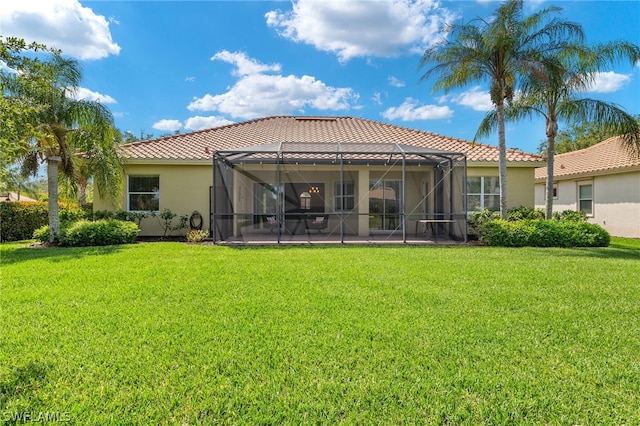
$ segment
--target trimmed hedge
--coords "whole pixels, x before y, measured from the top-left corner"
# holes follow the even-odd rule
[[[512,222],[501,220],[491,220],[483,225],[481,240],[491,246],[520,247],[524,246],[543,247],[607,247],[610,242],[610,234],[599,225],[586,222],[546,220],[521,220]]]
[[[135,243],[139,232],[139,228],[135,223],[110,219],[94,221],[81,220],[72,223],[68,222],[61,223],[58,237],[60,246],[99,246]],[[48,242],[50,237],[48,225],[45,225],[34,232],[32,237],[42,242]]]
[[[2,202],[0,205],[0,241],[16,241],[20,240],[31,239],[35,230],[48,223],[48,202]],[[91,204],[81,206],[76,203],[69,203],[61,202],[59,205],[59,213],[60,221],[74,221],[87,218],[91,211]]]

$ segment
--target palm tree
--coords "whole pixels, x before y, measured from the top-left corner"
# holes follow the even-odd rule
[[[52,243],[57,240],[59,228],[58,203],[58,175],[60,171],[72,180],[76,172],[75,159],[81,155],[94,174],[94,181],[100,194],[115,201],[119,192],[123,169],[118,150],[112,116],[109,110],[98,102],[74,99],[73,95],[81,80],[82,75],[77,61],[63,57],[54,52],[50,59],[40,71],[47,83],[36,90],[23,91],[24,85],[19,84],[18,79],[29,77],[19,74],[14,74],[6,78],[5,91],[14,96],[28,98],[41,107],[35,118],[34,127],[38,130],[35,137],[31,134],[23,136],[31,142],[31,150],[22,158],[23,170],[35,174],[40,163],[46,162],[47,168],[49,207],[49,224]]]
[[[430,64],[436,63],[424,73],[420,80],[424,81],[435,76],[433,91],[442,90],[446,91],[480,81],[488,80],[490,84],[490,95],[498,121],[498,132],[501,217],[506,219],[508,205],[507,196],[506,146],[504,112],[505,105],[512,102],[516,88],[516,84],[529,68],[544,60],[546,53],[557,51],[573,41],[581,42],[584,36],[580,25],[550,17],[562,9],[555,7],[546,8],[528,16],[523,16],[523,0],[509,0],[501,5],[488,20],[477,18],[466,24],[453,24],[448,26],[449,37],[424,52],[418,67],[423,68]],[[476,135],[474,141],[480,136]]]
[[[506,120],[516,120],[541,114],[545,119],[547,174],[545,191],[546,197],[545,214],[547,219],[552,218],[553,202],[555,139],[558,134],[558,122],[583,123],[596,122],[601,130],[610,136],[619,135],[630,150],[640,154],[640,125],[635,118],[616,105],[599,100],[586,98],[578,98],[577,94],[588,89],[593,82],[596,73],[608,64],[612,64],[621,59],[628,59],[633,65],[640,57],[640,47],[627,42],[612,42],[590,48],[582,46],[570,46],[564,51],[550,53],[543,66],[531,67],[522,87],[523,94],[505,110]],[[488,135],[498,123],[497,114],[489,113],[482,122],[478,131],[478,135]]]

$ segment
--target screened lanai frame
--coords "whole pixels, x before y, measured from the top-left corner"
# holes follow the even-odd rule
[[[281,142],[217,151],[213,155],[213,184],[211,198],[211,232],[214,242],[269,242],[280,243],[305,241],[342,243],[374,241],[408,242],[429,240],[448,241],[467,241],[466,156],[462,153],[431,149],[396,143]]]

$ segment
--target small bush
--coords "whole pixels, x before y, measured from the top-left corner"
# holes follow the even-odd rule
[[[49,241],[50,239],[49,225],[44,225],[39,228],[35,230],[32,237],[36,240],[40,242],[45,243]]]
[[[209,233],[205,230],[191,230],[186,234],[186,238],[188,242],[200,242],[207,238]]]
[[[480,239],[483,233],[483,229],[484,225],[493,220],[499,219],[499,213],[490,211],[489,209],[479,209],[470,214],[467,222],[469,227],[468,232],[469,236],[473,238]]]
[[[98,246],[135,243],[139,230],[135,223],[115,220],[111,219],[92,221],[82,220],[71,223],[67,222],[61,223],[58,237],[60,245],[65,246]],[[48,242],[50,238],[49,226],[45,225],[34,231],[33,238],[41,242]]]
[[[536,209],[529,207],[523,206],[514,208],[508,209],[507,214],[507,220],[512,221],[527,219],[545,219],[545,214],[544,210],[540,209]]]
[[[554,212],[552,216],[554,220],[560,221],[581,222],[587,222],[587,217],[586,213],[582,211],[565,210],[561,212]]]
[[[71,224],[64,234],[60,232],[60,244],[67,246],[96,246],[134,243],[139,233],[139,229],[135,223],[115,220],[100,220],[93,222],[82,220]]]
[[[542,220],[523,220],[511,222],[500,220],[493,220],[483,225],[481,240],[491,246],[520,247],[524,246],[547,247],[604,247],[609,245],[610,239],[608,232],[598,225],[585,222]]]

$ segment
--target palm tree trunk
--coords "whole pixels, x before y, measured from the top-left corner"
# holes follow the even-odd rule
[[[54,243],[58,241],[59,225],[58,198],[58,167],[62,157],[56,156],[49,156],[47,159],[48,194],[49,225],[50,235],[50,242]]]
[[[507,216],[508,203],[507,202],[507,174],[506,141],[505,132],[504,109],[504,102],[499,102],[496,106],[497,119],[498,123],[498,133],[499,155],[500,198],[500,213],[501,219],[506,220]]]
[[[553,209],[554,168],[554,150],[555,138],[551,136],[547,136],[547,168],[546,185],[545,190],[546,194],[545,215],[546,219],[552,219]]]
[[[558,128],[556,117],[555,110],[551,110],[548,115],[546,122],[547,148],[547,169],[546,186],[545,188],[546,192],[545,215],[546,219],[551,219],[553,212],[553,198],[554,176],[555,136],[557,136]]]
[[[78,202],[82,204],[86,203],[86,194],[87,182],[85,181],[80,181],[78,185]]]

